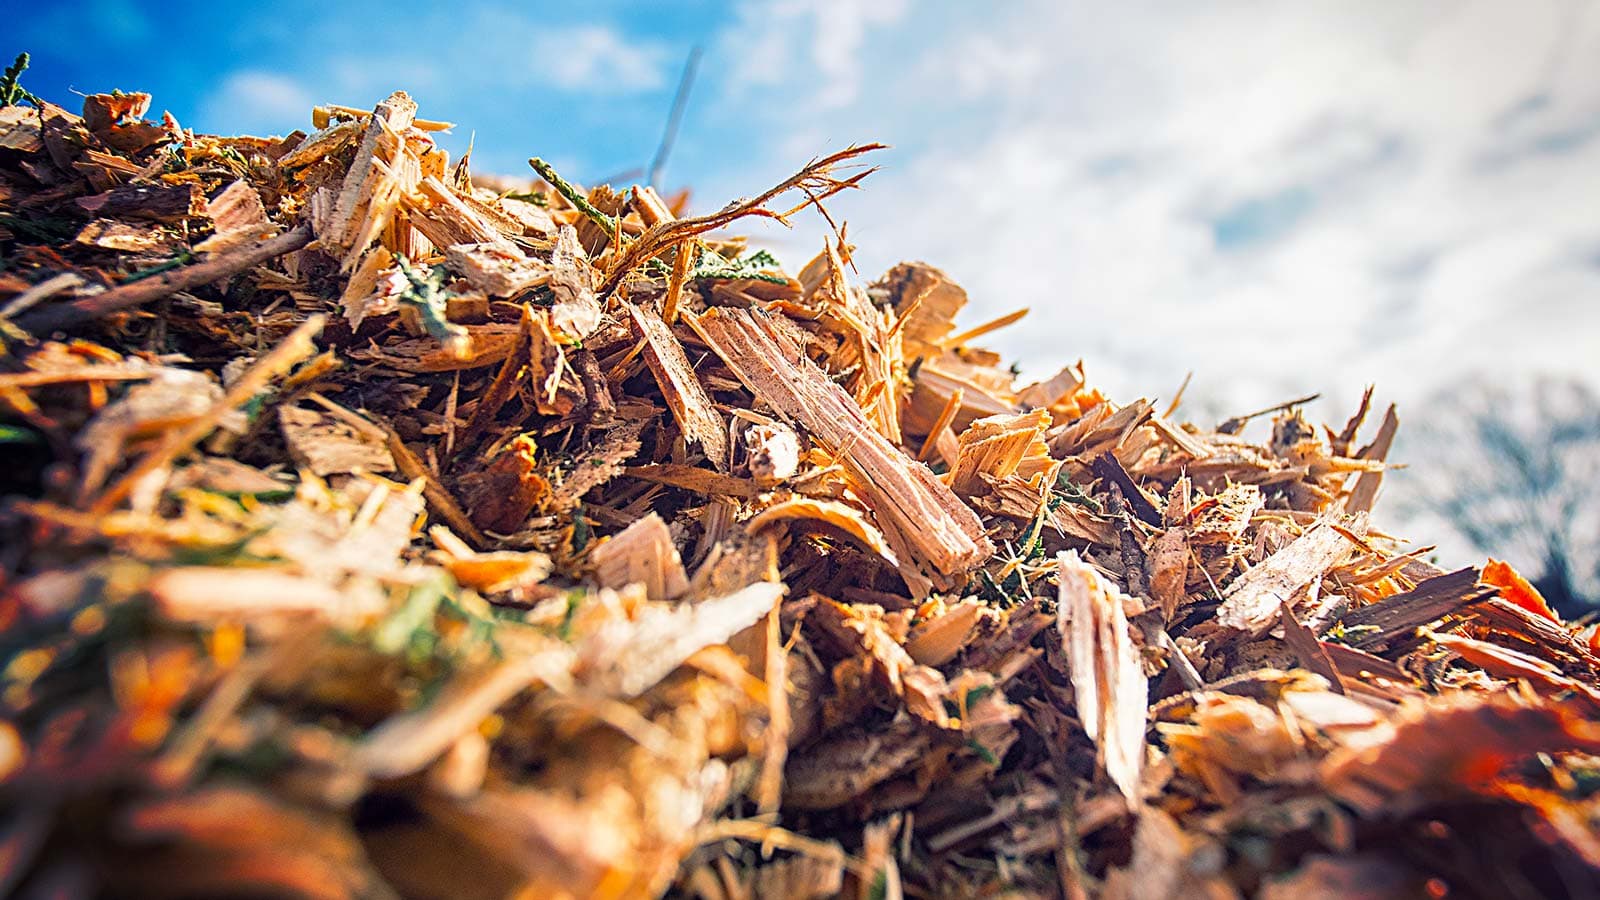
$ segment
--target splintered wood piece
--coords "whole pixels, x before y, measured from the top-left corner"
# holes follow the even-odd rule
[[[687,575],[670,531],[658,514],[653,512],[598,545],[590,553],[590,562],[594,569],[597,581],[601,586],[619,589],[635,583],[644,585],[647,597],[654,602],[678,599],[688,588]]]
[[[1032,408],[1049,408],[1059,401],[1072,396],[1085,382],[1085,374],[1082,359],[1072,364],[1064,367],[1055,375],[1047,379],[1028,385],[1018,392],[1018,400]]]
[[[946,428],[962,431],[977,419],[989,416],[1017,413],[1015,405],[985,389],[982,385],[941,370],[932,362],[919,367],[913,380],[911,394],[902,411],[902,428],[908,434],[927,435],[940,433],[937,427],[941,422]],[[956,404],[955,412],[946,414],[951,402]]]
[[[205,216],[207,212],[206,198],[199,184],[191,183],[124,185],[99,194],[77,200],[76,205],[93,216],[109,218],[134,218],[167,223],[178,223],[188,218]]]
[[[1137,649],[1133,644],[1123,607],[1126,596],[1072,549],[1058,555],[1059,594],[1058,627],[1064,638],[1078,716],[1088,736],[1096,745],[1101,763],[1130,806],[1137,805],[1140,775],[1145,757],[1145,733],[1148,705],[1148,686]]]
[[[17,318],[16,324],[37,334],[90,320],[225,278],[303,247],[311,242],[313,235],[310,225],[303,224],[268,240],[236,247],[197,264],[174,269],[153,277],[123,284],[101,293],[67,302],[35,308]]]
[[[940,270],[925,263],[905,262],[893,267],[876,286],[886,291],[895,312],[902,322],[906,356],[911,359],[940,355],[944,338],[955,328],[955,318],[968,301],[967,293]]]
[[[216,232],[222,233],[255,226],[268,221],[260,195],[255,189],[242,179],[231,183],[207,202],[205,214],[211,221]]]
[[[437,177],[428,176],[420,179],[416,186],[421,203],[408,199],[414,227],[436,246],[446,248],[459,244],[491,245],[497,253],[512,258],[523,256],[521,250],[512,242],[504,238],[498,230]]]
[[[1346,693],[1339,671],[1313,631],[1296,617],[1287,602],[1280,607],[1279,621],[1283,630],[1285,643],[1298,658],[1301,665],[1321,676],[1328,681],[1332,690],[1340,694]]]
[[[1506,562],[1490,558],[1482,570],[1482,581],[1498,589],[1502,599],[1553,622],[1561,623],[1560,616],[1551,608],[1538,589]]]
[[[568,340],[580,342],[588,338],[599,325],[602,311],[594,291],[595,272],[572,226],[562,226],[558,231],[557,238],[551,252],[549,284],[554,300],[550,312],[550,320],[556,333]]]
[[[1352,514],[1371,511],[1384,475],[1383,470],[1363,472],[1358,476],[1355,485],[1345,503],[1345,512]],[[1369,446],[1362,449],[1359,455],[1360,459],[1381,462],[1386,459],[1394,440],[1399,423],[1395,405],[1390,404],[1377,435]]]
[[[88,508],[92,514],[102,516],[113,510],[132,493],[141,480],[162,469],[166,468],[214,430],[235,410],[255,398],[275,378],[284,374],[300,361],[315,353],[314,337],[321,332],[326,317],[317,314],[306,320],[270,351],[257,360],[236,379],[222,397],[202,414],[194,417],[186,424],[167,433],[161,443],[143,457],[100,495]]]
[[[1153,428],[1182,452],[1195,459],[1205,459],[1212,455],[1210,448],[1193,435],[1159,415],[1152,415],[1149,421]]]
[[[400,133],[413,124],[417,106],[404,91],[396,91],[374,108],[364,132],[353,163],[340,187],[325,229],[319,227],[318,238],[323,244],[343,253],[342,271],[352,271],[366,247],[388,223],[396,210],[402,194],[415,184],[415,164],[405,166],[399,158],[406,153]]]
[[[953,349],[963,346],[969,341],[1013,324],[1026,316],[1030,310],[1024,307],[963,331],[959,334],[947,337],[941,340],[942,346],[946,349]]]
[[[467,514],[428,464],[407,446],[399,434],[389,427],[383,426],[388,448],[400,472],[410,479],[423,479],[424,487],[423,493],[430,508],[453,529],[467,536],[474,546],[481,547],[488,544],[487,538]]]
[[[545,264],[528,259],[512,245],[500,242],[483,244],[459,244],[448,246],[445,255],[448,267],[466,279],[468,283],[492,297],[512,297],[530,288],[546,283],[550,277],[550,270]]]
[[[753,481],[719,473],[696,466],[667,463],[628,467],[624,472],[628,476],[656,483],[669,485],[709,496],[720,496],[750,499],[759,495],[763,488]]]
[[[519,647],[516,654],[487,668],[455,676],[425,707],[391,717],[365,736],[355,756],[360,767],[372,777],[391,778],[414,773],[444,753],[456,740],[473,729],[506,702],[535,684],[564,684],[576,658],[572,647],[554,638],[546,638],[531,647]]]
[[[864,292],[849,285],[842,249],[831,242],[802,271],[798,279],[802,287],[801,303],[818,314],[819,320],[843,339],[826,360],[826,369],[843,376],[843,383],[876,429],[894,444],[902,441],[899,401],[903,343],[901,333],[886,311],[872,304]]]
[[[367,316],[398,310],[398,304],[393,298],[385,298],[378,293],[380,281],[395,265],[395,256],[386,248],[379,246],[364,255],[360,263],[347,282],[340,303],[344,315],[352,330],[358,329]]]
[[[278,167],[285,171],[310,165],[337,153],[349,145],[361,139],[367,130],[367,124],[361,119],[346,119],[305,137],[293,150],[278,159]]]
[[[1474,623],[1530,641],[1540,649],[1541,653],[1562,661],[1563,669],[1600,673],[1600,656],[1596,655],[1594,645],[1552,619],[1529,610],[1501,597],[1478,604],[1473,611]]]
[[[900,563],[877,528],[873,526],[859,510],[840,502],[797,497],[769,506],[747,521],[746,528],[753,533],[781,521],[811,520],[831,526],[849,535],[894,566]]]
[[[77,244],[128,253],[170,253],[178,250],[181,245],[179,238],[169,229],[155,223],[136,224],[131,222],[107,219],[95,219],[83,227],[74,239]],[[73,273],[63,273],[62,277],[69,276],[81,278]]]
[[[728,465],[727,427],[695,373],[681,344],[660,316],[647,304],[630,305],[630,322],[633,335],[645,343],[644,358],[661,391],[670,412],[688,442],[699,445],[714,468],[725,473]]]
[[[575,673],[584,688],[619,699],[634,698],[651,688],[700,650],[725,641],[768,615],[787,590],[782,582],[755,582],[726,595],[692,603],[648,604],[620,627],[600,629],[578,646],[579,658]]]
[[[1050,413],[1041,409],[1026,413],[988,417],[974,421],[959,437],[959,449],[956,463],[947,477],[949,486],[959,495],[968,496],[984,488],[983,475],[996,480],[1006,478],[1017,472],[1025,457],[1031,453],[1048,461],[1048,452],[1039,438],[1050,425]]]
[[[905,650],[916,663],[928,666],[941,666],[953,659],[963,650],[978,624],[985,608],[984,604],[972,599],[965,599],[943,609],[911,630],[905,642]]]
[[[278,569],[246,569],[217,566],[187,566],[166,569],[152,577],[145,586],[157,613],[169,622],[212,623],[249,618],[315,619],[351,625],[386,611],[381,596],[356,592],[342,592],[325,581]]]
[[[1512,693],[1459,695],[1452,698],[1429,698],[1427,702],[1403,707],[1394,720],[1393,738],[1380,745],[1348,748],[1329,755],[1319,766],[1322,784],[1333,795],[1368,816],[1384,812],[1393,815],[1428,797],[1428,792],[1493,791],[1493,777],[1508,761],[1537,753],[1600,752],[1600,735],[1578,704],[1550,702],[1529,706]]]
[[[464,355],[430,337],[388,343],[380,348],[351,350],[349,355],[355,358],[379,361],[398,370],[415,373],[460,371],[501,363],[516,350],[521,328],[515,324],[491,322],[486,324],[462,326],[467,340],[464,346]]]
[[[966,572],[984,561],[993,551],[978,517],[923,465],[911,459],[874,429],[853,399],[772,326],[752,311],[718,308],[689,321],[736,376],[757,397],[806,430],[840,461],[860,486],[891,547],[933,584],[946,589],[960,584]]]
[[[1160,513],[1148,495],[1137,485],[1119,460],[1108,451],[1095,458],[1091,466],[1093,473],[1108,484],[1117,486],[1135,516],[1147,524],[1159,528],[1162,522]]]
[[[1253,637],[1265,632],[1277,619],[1281,604],[1291,601],[1313,581],[1320,581],[1328,571],[1348,560],[1357,547],[1346,535],[1347,531],[1359,537],[1367,533],[1366,517],[1361,515],[1339,528],[1330,518],[1319,521],[1299,537],[1236,580],[1224,592],[1224,601],[1217,611],[1217,622],[1225,627],[1244,632]]]
[[[914,717],[904,716],[887,725],[873,729],[853,729],[790,755],[786,764],[783,803],[785,809],[808,810],[829,809],[849,802],[915,764],[929,753],[932,741],[925,726]]]
[[[1171,527],[1156,539],[1148,557],[1150,596],[1160,605],[1165,621],[1170,622],[1185,598],[1191,552],[1186,530],[1181,527]]]
[[[359,430],[331,413],[285,405],[278,410],[279,423],[288,449],[297,464],[320,476],[358,472],[386,473],[396,471],[396,465],[383,435],[369,430]]]
[[[494,594],[541,582],[552,572],[552,561],[546,554],[530,551],[502,551],[478,553],[443,525],[434,525],[427,531],[440,551],[433,554],[460,584],[486,594]]]
[[[1353,611],[1340,618],[1339,622],[1347,633],[1346,642],[1360,649],[1370,649],[1398,636],[1408,635],[1416,628],[1493,597],[1496,592],[1491,588],[1478,588],[1478,570],[1472,566],[1420,582],[1412,591],[1393,595],[1377,602]]]

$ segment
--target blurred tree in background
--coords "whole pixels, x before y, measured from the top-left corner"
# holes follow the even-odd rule
[[[1420,424],[1403,435],[1395,457],[1411,465],[1394,480],[1396,506],[1401,515],[1427,522],[1426,530],[1408,529],[1418,534],[1440,534],[1437,525],[1449,530],[1478,554],[1503,558],[1523,571],[1559,611],[1570,618],[1600,606],[1600,398],[1590,386],[1577,380],[1545,378],[1517,383],[1481,380],[1467,382],[1435,394],[1412,419]]]

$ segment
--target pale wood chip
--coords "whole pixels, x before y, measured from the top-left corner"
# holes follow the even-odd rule
[[[1291,601],[1313,581],[1320,581],[1328,571],[1351,557],[1357,547],[1343,532],[1364,536],[1367,530],[1366,518],[1363,514],[1339,528],[1331,518],[1319,521],[1298,538],[1231,583],[1224,593],[1224,601],[1217,611],[1218,624],[1255,636],[1264,632],[1276,622],[1281,604]]]
[[[959,435],[960,447],[955,465],[947,477],[949,486],[959,495],[968,496],[984,488],[983,475],[1000,480],[1016,473],[1026,457],[1031,455],[1035,461],[1049,461],[1048,450],[1039,438],[1050,425],[1050,414],[1043,409],[1025,413],[987,417],[975,421]]]
[[[359,472],[388,473],[396,470],[395,462],[382,435],[369,431],[361,431],[330,413],[284,405],[278,409],[279,423],[289,451],[297,463],[319,476]]]
[[[552,248],[548,283],[554,299],[550,312],[551,323],[556,333],[568,341],[580,342],[588,338],[601,323],[602,310],[595,294],[595,272],[579,240],[577,232],[570,226],[562,226],[558,231],[555,244]]]
[[[415,711],[400,713],[385,721],[366,735],[357,753],[357,764],[374,778],[394,778],[418,771],[442,754],[506,702],[535,684],[565,684],[576,655],[573,647],[549,637],[532,646],[519,648],[515,655],[485,668],[456,676],[429,704]]]
[[[653,512],[597,545],[591,552],[589,559],[600,586],[619,589],[631,584],[643,584],[648,598],[653,601],[674,600],[688,589],[687,575],[671,533],[659,515]]]
[[[988,557],[992,549],[977,516],[922,464],[914,461],[871,426],[854,400],[783,336],[751,311],[719,308],[689,321],[747,388],[786,418],[801,425],[843,464],[860,485],[891,547],[931,584],[949,588],[963,581],[965,573]]]
[[[1364,472],[1358,476],[1355,485],[1345,503],[1345,512],[1352,514],[1371,511],[1384,475],[1383,470]],[[1392,403],[1388,408],[1377,435],[1371,444],[1360,450],[1359,459],[1381,462],[1387,458],[1399,425],[1396,408]]]
[[[1148,559],[1150,589],[1152,598],[1160,605],[1165,620],[1170,622],[1185,598],[1191,551],[1186,530],[1181,527],[1168,528],[1157,538]]]
[[[549,268],[544,263],[531,260],[520,252],[515,252],[515,246],[497,242],[482,244],[454,244],[445,250],[446,263],[450,270],[460,274],[473,286],[493,297],[510,297],[547,282],[550,277]]]
[[[681,344],[658,314],[644,303],[630,306],[630,324],[635,337],[645,342],[644,357],[662,393],[663,399],[686,440],[701,447],[711,465],[720,471],[726,471],[728,463],[727,427],[695,373]]]
[[[1101,763],[1130,805],[1138,803],[1139,782],[1145,755],[1145,731],[1148,702],[1148,687],[1137,648],[1133,644],[1123,606],[1128,598],[1074,551],[1066,551],[1058,556],[1059,597],[1058,628],[1064,636],[1078,716],[1088,736],[1096,745]]]

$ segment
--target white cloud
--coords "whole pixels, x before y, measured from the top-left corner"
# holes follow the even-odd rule
[[[282,134],[310,125],[311,111],[317,101],[301,83],[289,77],[262,71],[245,70],[229,74],[200,104],[197,121],[185,124],[201,131],[224,134],[248,133],[253,134],[271,133]]]
[[[1347,405],[1370,379],[1386,396],[1413,399],[1466,372],[1508,367],[1576,372],[1600,382],[1600,80],[1600,12],[1580,2],[1179,6],[1144,13],[1128,6],[1040,3],[1001,6],[980,25],[915,22],[924,50],[913,80],[895,77],[907,60],[864,59],[858,101],[833,118],[796,123],[795,131],[886,139],[906,146],[861,194],[836,208],[850,219],[864,274],[911,255],[940,263],[964,282],[980,305],[973,319],[1029,305],[1032,322],[997,335],[993,342],[1037,373],[1080,353],[1116,397],[1170,392],[1187,369],[1196,370],[1196,388],[1238,408],[1319,389]],[[815,231],[797,243],[821,244]]]
[[[753,85],[809,84],[805,97],[807,108],[818,111],[838,109],[854,102],[861,96],[863,75],[869,64],[863,49],[869,31],[900,23],[910,8],[910,0],[750,0],[736,7],[734,24],[723,31],[719,44],[720,53],[732,62],[729,89],[735,92]],[[804,70],[797,70],[798,57],[809,63]],[[798,42],[806,42],[804,47],[793,47]]]
[[[536,61],[535,74],[564,89],[601,93],[651,90],[664,86],[668,56],[660,46],[652,42],[628,40],[607,26],[577,26],[568,28],[542,29],[537,31],[530,47],[525,51],[526,57]]]

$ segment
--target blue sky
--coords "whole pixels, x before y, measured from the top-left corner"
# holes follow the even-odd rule
[[[71,90],[144,89],[185,124],[203,131],[274,133],[307,126],[312,103],[371,104],[397,86],[418,98],[422,116],[459,123],[447,144],[458,153],[476,133],[475,168],[524,175],[528,155],[543,155],[580,182],[643,166],[654,148],[685,54],[699,44],[707,55],[665,182],[693,185],[701,209],[762,188],[813,156],[862,140],[893,143],[867,190],[838,202],[869,278],[900,258],[925,258],[948,269],[974,296],[973,322],[1027,305],[1034,315],[993,340],[1032,374],[1079,355],[1114,396],[1169,395],[1187,370],[1196,372],[1196,394],[1230,411],[1315,389],[1347,404],[1373,379],[1384,396],[1416,401],[1433,388],[1476,373],[1565,372],[1600,382],[1600,7],[1582,0],[1277,3],[937,3],[891,0],[405,5],[368,3],[100,3],[34,4],[12,15],[7,40],[35,54],[30,88],[71,108]],[[807,219],[793,233],[761,232],[794,268],[820,246],[823,227]]]

